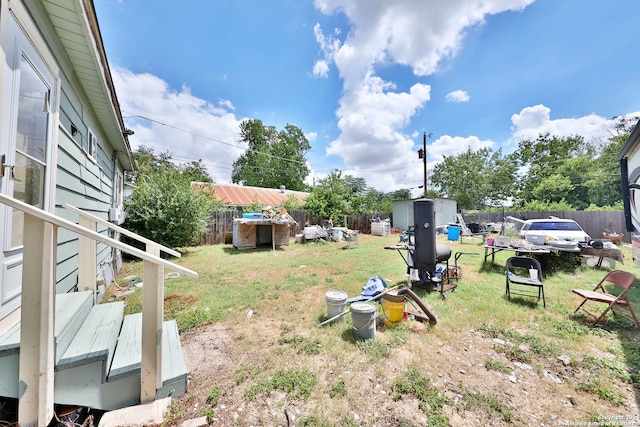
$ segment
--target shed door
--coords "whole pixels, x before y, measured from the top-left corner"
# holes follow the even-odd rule
[[[52,122],[51,118],[55,80],[22,31],[9,13],[10,19],[1,21],[8,26],[8,36],[4,41],[6,45],[6,67],[4,71],[2,104],[2,126],[0,146],[0,153],[3,157],[3,167],[4,175],[0,181],[0,192],[42,209],[47,209],[49,205],[51,178],[51,158]],[[23,213],[0,203],[0,216],[2,220],[0,227],[0,244],[2,248],[0,255],[0,320],[19,307],[22,281]]]

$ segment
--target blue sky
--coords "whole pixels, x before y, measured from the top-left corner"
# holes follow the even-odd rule
[[[560,136],[580,134],[590,141],[603,141],[610,134],[613,116],[640,114],[640,59],[635,18],[640,15],[638,0],[393,0],[188,0],[182,1],[94,0],[99,23],[126,124],[136,133],[129,139],[133,147],[143,145],[170,152],[177,161],[203,160],[215,182],[229,183],[233,161],[246,150],[238,139],[240,121],[253,117],[281,129],[290,122],[306,134],[313,148],[307,157],[313,178],[321,178],[334,169],[365,179],[368,185],[383,191],[418,187],[423,181],[422,161],[417,156],[425,132],[430,135],[427,146],[429,169],[446,156],[484,147],[511,153],[522,139],[533,139],[545,132]]]

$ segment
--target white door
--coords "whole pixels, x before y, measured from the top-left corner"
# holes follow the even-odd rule
[[[6,56],[6,61],[3,80],[0,155],[4,175],[0,180],[0,192],[48,211],[49,205],[52,165],[51,167],[52,111],[54,105],[55,83],[54,77],[11,14],[7,13],[2,18],[2,25],[6,25],[7,37],[3,40]],[[0,320],[19,307],[22,281],[23,214],[0,203],[0,248]],[[25,265],[26,268],[37,267]]]

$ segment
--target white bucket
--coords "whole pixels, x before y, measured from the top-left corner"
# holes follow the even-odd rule
[[[331,290],[326,293],[327,313],[327,318],[330,319],[345,311],[346,307],[347,294],[343,291],[339,290]],[[337,321],[341,321],[344,319],[344,315],[334,320]]]
[[[302,243],[304,234],[295,234],[295,243]]]
[[[376,324],[376,308],[374,305],[367,303],[353,303],[350,308],[354,333],[357,338],[364,339],[370,339],[375,338]]]

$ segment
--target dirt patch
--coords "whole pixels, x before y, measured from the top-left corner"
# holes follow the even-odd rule
[[[585,391],[577,391],[576,385],[593,374],[556,357],[538,358],[529,363],[513,362],[502,350],[514,344],[489,337],[479,331],[447,331],[446,345],[427,325],[417,324],[408,329],[406,343],[393,347],[383,360],[376,362],[354,345],[348,357],[352,361],[346,368],[324,351],[312,356],[297,354],[278,342],[280,336],[298,334],[311,336],[313,332],[283,328],[281,324],[255,319],[216,323],[185,334],[182,343],[190,378],[188,393],[176,399],[171,423],[177,425],[183,420],[211,415],[211,425],[228,426],[278,426],[315,425],[308,420],[325,420],[324,425],[385,426],[425,426],[429,420],[430,414],[421,409],[419,399],[409,395],[399,398],[392,385],[419,361],[419,370],[445,399],[442,411],[451,426],[476,426],[483,425],[506,426],[552,426],[567,422],[582,422],[600,417],[629,416],[639,413],[633,388],[629,384],[619,383],[614,388],[625,397],[626,404],[616,405]],[[318,381],[309,399],[291,399],[282,391],[277,390],[249,401],[246,392],[256,378],[241,379],[237,372],[250,372],[259,377],[262,366],[273,365],[273,354],[289,360],[282,362],[283,366],[304,366],[318,375]],[[379,326],[376,339],[383,342],[389,338],[389,332]],[[346,393],[332,397],[330,391],[343,382]],[[213,405],[208,398],[213,390],[220,390],[220,396]],[[330,329],[341,339],[342,326]],[[525,345],[520,345],[520,351],[529,352]],[[500,369],[491,369],[489,361]]]

